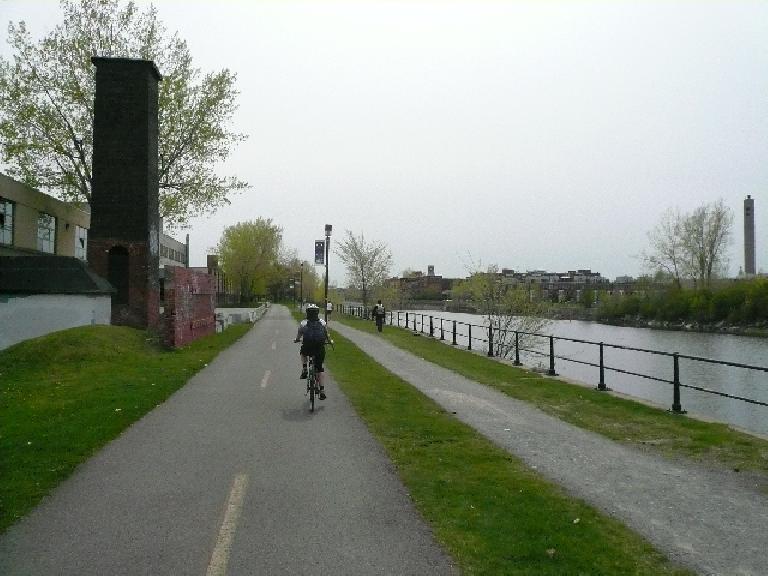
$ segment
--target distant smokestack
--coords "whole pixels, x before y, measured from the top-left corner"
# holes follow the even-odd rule
[[[754,276],[756,272],[755,247],[754,209],[754,201],[749,194],[744,201],[744,253],[745,255],[744,270],[746,276]]]

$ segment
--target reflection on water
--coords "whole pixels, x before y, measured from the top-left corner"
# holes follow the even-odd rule
[[[561,320],[552,322],[543,332],[557,336],[705,357],[712,359],[768,367],[768,339],[730,335],[650,330],[645,328],[617,327],[588,322]],[[682,385],[692,385],[768,403],[768,373],[680,359],[680,380]],[[748,403],[686,388],[681,388],[681,405],[689,413],[729,423],[768,436],[768,407]],[[669,357],[611,348],[604,346],[604,365],[669,381],[673,380],[673,359]],[[666,408],[671,408],[673,391],[671,384],[606,370],[605,381],[607,386],[617,391],[650,401]],[[599,346],[555,340],[555,355],[599,364]],[[595,385],[599,382],[599,368],[556,359],[556,371],[564,377]],[[429,332],[429,314],[435,318],[435,335],[439,337],[439,318],[478,325],[484,324],[482,317],[466,314],[415,310],[417,326],[421,330],[421,314],[425,314],[423,332]],[[548,339],[540,339],[538,349],[548,355],[521,354],[521,361],[527,366],[549,366]],[[466,327],[458,326],[457,345],[467,346]],[[444,322],[446,341],[451,339],[450,322]],[[487,349],[487,345],[475,340],[472,348]],[[475,327],[472,338],[486,336]],[[401,323],[406,318],[401,312]]]

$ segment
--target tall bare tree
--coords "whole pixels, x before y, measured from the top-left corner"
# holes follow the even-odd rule
[[[721,200],[700,206],[689,214],[683,214],[677,209],[667,210],[655,228],[648,234],[651,245],[650,252],[643,253],[643,259],[647,267],[654,272],[662,272],[670,275],[679,288],[681,284],[681,279],[695,279],[702,285],[708,285],[713,278],[725,272],[727,264],[726,252],[731,238],[733,222],[733,213]]]
[[[651,245],[651,251],[643,253],[643,259],[647,267],[655,271],[662,271],[672,277],[677,287],[681,287],[681,278],[685,277],[689,268],[683,240],[684,217],[678,208],[667,210],[662,216],[658,224],[648,235]]]
[[[717,277],[725,272],[727,264],[726,252],[731,236],[733,221],[733,215],[730,209],[721,200],[698,207],[685,220],[683,232],[683,242],[690,259],[690,275],[704,285],[708,285],[713,277]]]
[[[360,290],[364,306],[368,306],[368,299],[373,289],[381,285],[388,276],[392,263],[392,256],[385,243],[378,241],[366,241],[362,232],[358,237],[347,229],[345,238],[339,244],[335,251],[345,265],[347,272],[349,286]]]
[[[228,202],[227,195],[248,186],[235,177],[220,177],[215,170],[216,164],[227,158],[233,145],[246,137],[228,130],[228,125],[236,108],[235,75],[226,69],[204,75],[193,65],[187,44],[175,34],[168,34],[152,6],[142,13],[131,0],[60,0],[65,20],[40,41],[34,42],[24,22],[10,23],[8,41],[15,53],[11,60],[0,59],[0,151],[11,175],[33,187],[43,189],[65,200],[90,202],[93,117],[95,77],[91,56],[136,58],[154,61],[163,77],[159,87],[159,148],[160,214],[168,226],[183,225],[193,215],[209,212]]]

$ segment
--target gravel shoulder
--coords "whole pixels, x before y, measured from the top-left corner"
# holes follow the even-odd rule
[[[596,434],[578,428],[543,413],[535,408],[417,357],[390,344],[375,336],[334,322],[332,327],[388,369],[405,380],[484,435],[575,496],[618,519],[645,537],[673,560],[702,574],[731,576],[768,575],[768,497],[736,474],[703,469],[693,464],[665,459],[616,443]]]

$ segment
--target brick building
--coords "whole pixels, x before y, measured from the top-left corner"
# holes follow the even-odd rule
[[[455,281],[455,279],[445,278],[439,275],[435,275],[433,265],[428,265],[426,275],[421,271],[416,271],[402,277],[391,278],[386,281],[386,285],[396,288],[409,294],[411,298],[417,299],[443,300],[449,295]]]

